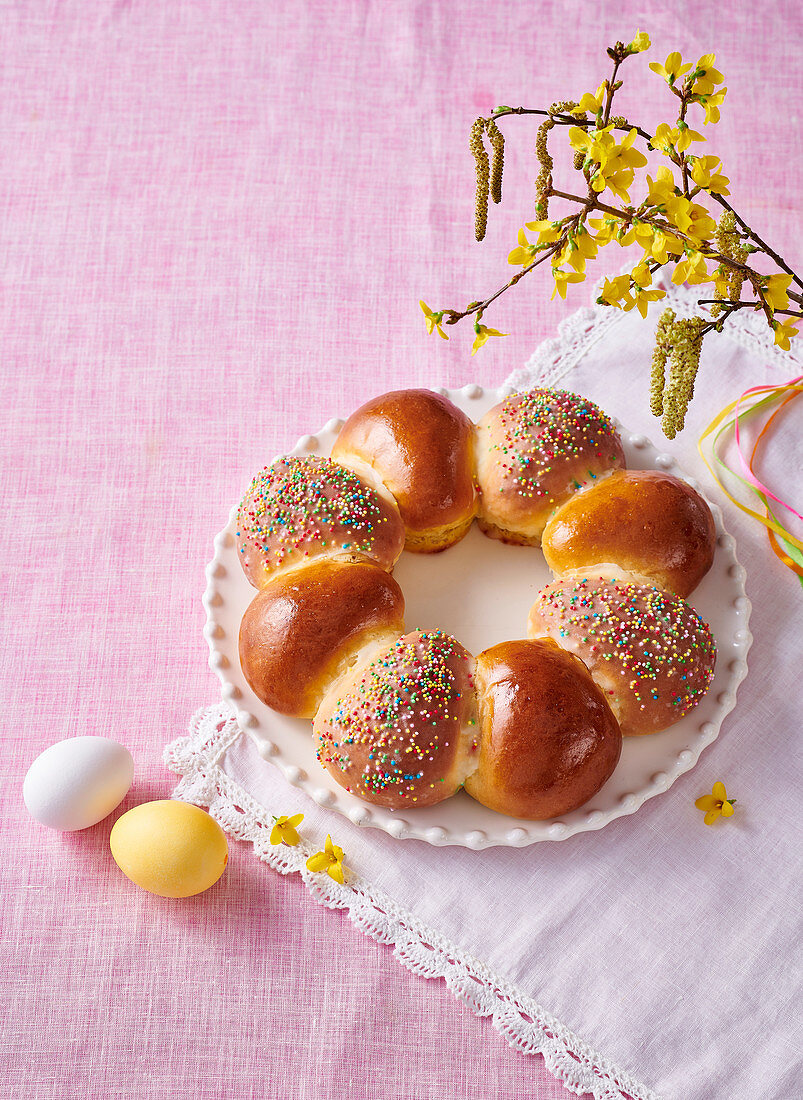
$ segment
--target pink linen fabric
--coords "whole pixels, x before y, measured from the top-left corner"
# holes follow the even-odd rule
[[[409,385],[499,383],[588,295],[587,286],[552,304],[538,275],[501,299],[486,321],[509,335],[469,358],[471,332],[458,326],[448,344],[426,336],[417,302],[460,306],[508,278],[505,258],[520,224],[531,215],[534,123],[509,119],[505,199],[482,246],[473,241],[473,165],[466,146],[471,121],[498,102],[536,106],[595,88],[607,71],[605,45],[647,29],[657,60],[676,47],[693,58],[714,48],[730,89],[715,140],[740,212],[799,266],[799,56],[803,27],[799,5],[622,2],[611,10],[583,3],[273,3],[176,0],[170,4],[68,0],[3,8],[0,306],[4,349],[0,373],[3,631],[3,945],[0,1095],[31,1098],[122,1096],[187,1098],[486,1097],[553,1099],[567,1094],[537,1060],[514,1052],[442,988],[415,978],[341,916],[316,907],[299,882],[272,875],[235,842],[225,878],[207,894],[178,903],[143,895],[122,877],[107,853],[111,821],[73,836],[48,832],[25,816],[20,783],[31,760],[55,739],[92,733],[123,741],[136,757],[135,784],[122,809],[173,790],[160,755],[198,706],[218,695],[207,667],[200,596],[212,539],[255,470],[329,418],[353,409],[367,394]],[[622,105],[652,125],[667,117],[666,88],[636,58]],[[698,398],[715,410],[731,397],[726,379],[701,379]]]

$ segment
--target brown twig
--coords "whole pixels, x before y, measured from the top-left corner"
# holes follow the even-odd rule
[[[488,298],[481,302],[474,302],[462,312],[449,309],[443,311],[445,324],[451,325],[455,324],[464,317],[483,311],[503,293],[518,282],[521,278],[562,248],[566,242],[566,236],[562,236],[558,241],[552,244],[538,257],[530,264],[517,273],[504,285]]]

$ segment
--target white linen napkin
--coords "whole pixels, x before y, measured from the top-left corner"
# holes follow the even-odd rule
[[[801,786],[801,587],[770,551],[764,530],[734,509],[712,483],[696,452],[697,437],[716,411],[750,385],[782,383],[803,370],[797,357],[777,352],[754,318],[747,317],[730,338],[710,336],[686,430],[666,448],[724,509],[726,528],[735,536],[753,609],[749,673],[717,740],[670,790],[600,830],[525,848],[438,848],[355,826],[288,785],[228,716],[225,704],[196,718],[191,735],[166,749],[168,764],[183,775],[176,796],[205,805],[236,835],[254,841],[256,854],[284,872],[300,871],[323,903],[344,908],[370,934],[394,946],[400,961],[420,973],[442,978],[521,1050],[543,1053],[551,1070],[574,1091],[589,1091],[599,1100],[652,1100],[791,1100],[801,1089],[800,1038],[801,850],[798,803]],[[649,412],[648,367],[660,302],[647,319],[599,308],[582,309],[509,380],[519,389],[545,380],[589,397],[630,427],[660,443],[660,428]],[[321,846],[327,832],[344,850],[353,875],[346,887],[304,870],[304,850],[272,847],[268,838],[271,814],[305,813],[304,832]],[[762,470],[763,479],[791,492],[803,466],[803,400],[792,405]],[[737,802],[735,817],[707,828],[693,802],[721,779]],[[677,291],[677,310],[691,299]]]

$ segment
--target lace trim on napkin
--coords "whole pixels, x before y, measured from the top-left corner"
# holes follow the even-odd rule
[[[189,736],[174,741],[163,751],[166,765],[182,777],[173,796],[206,808],[231,837],[252,843],[256,856],[282,874],[299,873],[316,902],[329,908],[346,910],[351,921],[365,934],[394,949],[394,956],[411,972],[428,979],[439,979],[478,1016],[491,1018],[494,1027],[521,1053],[542,1055],[550,1072],[575,1094],[589,1093],[597,1100],[658,1100],[657,1096],[606,1060],[521,991],[425,925],[363,879],[351,875],[346,885],[340,885],[326,875],[308,872],[305,862],[312,849],[270,845],[272,822],[269,813],[224,772],[220,762],[227,749],[242,735],[229,704],[223,702],[196,713],[191,722]]]
[[[525,365],[512,373],[505,384],[514,389],[528,388],[534,385],[555,386],[624,315],[619,309],[597,304],[579,310],[559,323],[557,336],[541,343]],[[733,341],[780,368],[803,364],[797,349],[787,352],[778,347],[762,313],[744,310],[730,318],[722,332]],[[690,317],[706,311],[697,305],[700,288],[674,285],[666,279],[655,282],[668,291],[666,297],[650,307],[649,316],[657,318],[665,308],[671,307],[679,317]],[[592,302],[596,301],[603,282],[602,278],[593,287]]]

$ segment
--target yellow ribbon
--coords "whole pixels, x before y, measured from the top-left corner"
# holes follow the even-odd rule
[[[731,402],[716,415],[702,433],[698,441],[698,450],[707,468],[717,484],[730,501],[743,512],[757,520],[766,528],[772,549],[786,566],[798,575],[803,585],[803,540],[795,536],[776,519],[765,493],[747,480],[729,468],[716,452],[721,437],[731,430],[737,431],[740,419],[752,416],[784,396],[782,407],[803,392],[803,375],[783,385],[753,387]],[[766,511],[762,514],[742,503],[728,489],[707,457],[702,444],[715,432],[709,444],[712,457],[719,466],[745,485],[759,497]],[[778,407],[764,426],[756,441],[747,470],[754,478],[752,467],[758,445],[774,421]],[[755,399],[751,405],[740,412],[739,407],[750,397]]]

